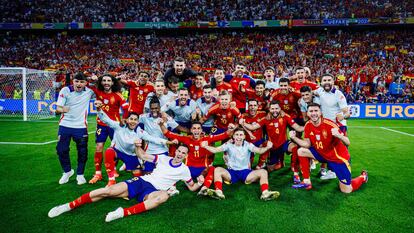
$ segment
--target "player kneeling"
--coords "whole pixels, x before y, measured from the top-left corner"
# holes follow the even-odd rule
[[[192,181],[190,172],[187,166],[181,162],[187,157],[189,151],[188,147],[184,145],[180,145],[177,149],[173,158],[165,156],[156,156],[147,154],[140,148],[142,140],[136,140],[136,153],[142,160],[149,161],[156,163],[156,167],[152,173],[141,177],[135,177],[122,183],[118,183],[113,186],[97,189],[85,194],[71,202],[52,208],[47,215],[51,218],[53,218],[88,203],[95,202],[108,197],[127,198],[131,199],[136,198],[140,203],[128,208],[124,208],[120,207],[106,215],[105,221],[108,222],[131,215],[138,214],[157,207],[169,199],[167,192],[168,189],[175,185],[175,183],[181,180],[185,181],[187,186],[191,191],[195,191],[200,188],[204,181],[204,177],[199,177],[197,184]]]
[[[250,143],[245,140],[245,133],[244,129],[240,128],[234,131],[233,138],[233,142],[228,142],[216,148],[209,146],[207,142],[203,142],[201,146],[212,153],[226,152],[228,153],[224,157],[228,169],[217,167],[214,172],[214,182],[216,190],[209,189],[208,192],[209,196],[219,199],[225,199],[222,189],[222,184],[223,180],[230,183],[235,183],[239,181],[249,184],[258,180],[260,182],[262,194],[261,199],[266,201],[278,198],[280,193],[276,191],[268,191],[268,175],[267,171],[263,169],[255,170],[251,170],[250,158],[251,152],[255,153],[262,154],[272,148],[272,144],[269,140],[266,147],[259,148]]]
[[[359,189],[362,184],[368,182],[368,174],[366,171],[362,171],[360,176],[353,179],[351,177],[350,157],[347,146],[349,146],[350,142],[348,138],[340,131],[338,126],[332,121],[322,117],[320,105],[315,103],[309,103],[307,110],[307,114],[310,120],[306,124],[304,128],[304,140],[297,137],[294,131],[290,132],[291,139],[301,147],[298,151],[300,165],[304,179],[302,183],[293,185],[292,187],[298,189],[311,189],[312,185],[310,179],[310,170],[309,159],[315,159],[323,163],[328,163],[328,165],[336,174],[339,180],[339,186],[341,191],[345,193],[350,193]]]

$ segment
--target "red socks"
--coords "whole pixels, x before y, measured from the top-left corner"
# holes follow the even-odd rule
[[[264,153],[259,156],[259,160],[257,165],[258,167],[262,167],[264,163],[265,163],[269,155],[269,151],[268,151]]]
[[[213,181],[213,179],[215,167],[211,166],[208,169],[208,170],[207,174],[205,178],[204,185],[205,186],[208,188],[210,187]]]
[[[299,172],[299,164],[298,151],[297,153],[298,147],[296,146],[292,149],[291,162],[291,170],[294,172]]]
[[[101,172],[101,168],[103,157],[103,152],[95,152],[94,159],[95,167],[95,171],[97,171]]]
[[[108,174],[108,178],[112,179],[114,178],[115,168],[115,161],[116,153],[114,149],[112,148],[108,148],[105,152],[105,164],[106,170]]]
[[[140,202],[142,203],[139,203],[135,205],[128,208],[124,208],[123,211],[124,209],[124,216],[127,216],[141,213],[146,211],[146,208],[144,202]]]
[[[298,156],[301,169],[303,177],[303,179],[309,179],[310,177],[310,163],[309,158],[300,156]]]
[[[261,190],[262,192],[266,190],[268,190],[268,185],[269,184],[265,183],[261,185]]]
[[[91,203],[92,201],[91,197],[90,199],[90,194],[89,192],[85,194],[84,194],[75,200],[69,203],[70,208],[73,209],[85,204]]]
[[[214,181],[215,187],[216,191],[218,188],[218,190],[222,190],[222,182],[220,181],[216,181],[215,183]]]
[[[362,176],[355,177],[357,178],[352,179],[351,184],[353,191],[353,192],[359,189],[361,186],[365,181],[365,177],[361,175]]]

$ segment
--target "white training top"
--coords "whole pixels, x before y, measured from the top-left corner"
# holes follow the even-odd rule
[[[274,90],[279,88],[279,82],[280,78],[275,78],[275,81],[271,82],[268,82],[265,80],[266,81],[265,86],[265,88],[270,89],[274,89]]]
[[[156,93],[152,92],[148,94],[144,105],[144,112],[147,113],[149,112],[150,108],[150,103],[152,96],[156,95],[154,94]],[[171,100],[171,96],[165,95],[160,96],[162,97],[158,97],[160,102],[160,106],[163,106]]]
[[[246,141],[244,141],[242,146],[236,146],[235,144],[227,142],[221,146],[224,152],[227,152],[227,164],[228,169],[237,170],[251,169],[250,159],[250,155],[254,147],[254,145],[253,144]]]
[[[173,157],[164,156],[160,155],[161,156],[156,156],[155,162],[156,166],[152,173],[141,177],[144,180],[150,183],[157,189],[166,191],[171,187],[177,182],[181,180],[187,182],[192,181],[191,174],[189,168],[183,163],[174,166],[172,163]]]
[[[87,87],[82,91],[79,92],[75,91],[72,85],[61,89],[56,105],[59,106],[65,106],[69,107],[69,111],[66,113],[62,113],[59,123],[60,127],[61,126],[72,128],[87,128],[87,121],[88,109],[90,100],[94,93],[91,89]]]
[[[170,109],[174,114],[174,120],[178,122],[190,122],[192,113],[196,110],[197,105],[196,102],[191,99],[188,99],[186,104],[184,106],[180,106],[179,104],[179,100],[177,99],[178,100],[171,101],[166,104],[167,105],[162,106],[161,111],[166,112]]]
[[[307,112],[307,110],[308,104],[302,99],[304,98],[300,98],[299,103],[299,105],[301,112]],[[315,103],[320,104],[320,98],[316,96],[314,96],[312,100],[312,103]]]
[[[162,138],[154,137],[150,135],[139,127],[133,130],[129,129],[126,125],[122,127],[118,124],[120,123],[112,120],[102,110],[97,113],[99,118],[106,124],[111,128],[114,129],[114,135],[111,146],[115,147],[118,150],[128,155],[135,156],[135,148],[134,141],[138,139],[142,139],[159,145],[166,145],[167,140]]]
[[[204,116],[205,116],[210,108],[216,103],[216,101],[214,97],[211,97],[212,99],[211,103],[206,103],[205,99],[206,98],[202,97],[198,99],[197,99],[196,103],[197,103],[198,108],[200,108],[203,117]],[[208,127],[212,127],[214,124],[214,118],[211,116],[210,118],[206,120],[203,124],[203,126]]]
[[[165,139],[167,138],[164,136],[158,123],[160,119],[161,118],[153,118],[150,113],[145,113],[147,114],[141,114],[139,118],[139,123],[143,124],[144,126],[144,130],[150,135],[156,138],[160,138]],[[146,151],[149,154],[161,154],[167,152],[168,152],[168,147],[165,145],[161,145],[150,142],[149,141]],[[175,129],[178,125],[178,123],[174,121],[171,117],[169,117],[167,122],[163,124],[168,128],[173,129]]]
[[[318,93],[320,99],[320,103],[323,116],[324,117],[331,120],[335,122],[337,122],[336,118],[336,114],[339,113],[343,114],[342,113],[341,109],[345,108],[348,106],[346,100],[346,99],[342,92],[334,88],[331,91],[327,92],[321,87],[317,89],[316,93]],[[346,121],[345,119],[339,122],[343,125],[346,126]]]

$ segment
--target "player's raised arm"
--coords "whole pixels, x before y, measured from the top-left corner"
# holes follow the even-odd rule
[[[203,186],[204,181],[204,177],[205,176],[201,175],[197,177],[197,183],[194,183],[192,179],[188,182],[185,182],[186,185],[190,191],[194,191],[193,192],[198,190],[199,188]]]
[[[350,144],[350,142],[349,138],[339,131],[339,128],[332,128],[331,130],[332,136],[333,136],[339,139],[347,146],[351,145]]]
[[[296,135],[296,131],[293,130],[289,132],[290,139],[301,147],[308,148],[310,148],[311,147],[311,143],[309,139],[307,138],[302,139],[297,137]]]
[[[156,156],[152,155],[151,155],[147,153],[141,148],[142,144],[142,140],[136,140],[135,142],[134,140],[135,148],[135,152],[137,156],[141,159],[145,161],[152,162],[156,162],[157,158]]]
[[[260,154],[262,154],[271,149],[273,145],[274,144],[270,141],[267,141],[267,143],[266,147],[259,147],[253,146],[252,148],[252,152]]]
[[[212,153],[216,153],[223,152],[222,146],[216,147],[209,146],[207,141],[203,141],[201,144],[201,147],[207,150]]]
[[[255,123],[253,124],[246,123],[244,119],[242,117],[239,121],[239,124],[245,129],[250,131],[254,131],[260,128],[261,127],[260,124]]]

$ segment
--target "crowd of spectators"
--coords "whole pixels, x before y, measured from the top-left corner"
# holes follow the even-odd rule
[[[0,57],[0,66],[19,66],[40,69],[53,69],[74,72],[81,70],[93,72],[126,72],[133,73],[139,70],[150,70],[156,76],[165,71],[176,56],[185,57],[188,66],[198,71],[205,71],[207,77],[212,74],[207,72],[218,66],[224,66],[227,72],[231,72],[237,62],[245,63],[252,76],[259,77],[266,66],[276,67],[278,77],[292,76],[295,66],[308,66],[312,72],[311,78],[316,81],[321,74],[328,72],[337,77],[337,83],[348,95],[349,102],[404,102],[413,100],[414,70],[414,32],[409,30],[375,31],[340,31],[298,32],[239,32],[190,34],[178,36],[153,35],[139,35],[132,33],[126,33],[87,35],[68,35],[64,33],[41,35],[5,34],[1,36]],[[399,85],[390,89],[391,84],[398,81]]]
[[[20,1],[3,1],[0,7],[0,16],[1,22],[46,22],[50,23],[63,22],[158,22],[162,21],[175,22],[188,21],[253,20],[300,19],[350,18],[355,17],[369,18],[390,17],[396,18],[413,16],[414,1],[382,0],[371,1],[363,0],[348,0],[344,1],[334,0],[275,0],[254,0],[250,1],[236,0],[221,1],[217,0],[169,0],[165,1],[147,0],[140,1],[128,0],[119,1],[103,0],[97,1],[67,0],[61,1],[43,0],[37,1],[24,0]]]

